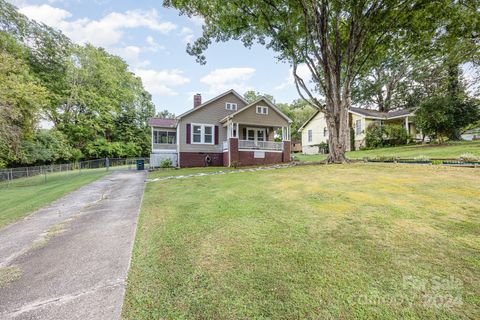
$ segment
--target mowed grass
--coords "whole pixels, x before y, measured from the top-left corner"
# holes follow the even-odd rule
[[[413,158],[422,156],[426,156],[430,158],[459,158],[462,154],[469,153],[480,157],[480,141],[462,141],[460,142],[453,142],[440,145],[433,144],[417,145],[412,145],[397,147],[385,148],[347,152],[347,157],[350,159],[362,159],[366,157],[387,156],[394,156],[406,158]],[[310,155],[296,154],[295,156],[301,161],[321,161],[325,159],[327,155]]]
[[[85,170],[80,173],[77,171],[49,174],[45,183],[43,175],[33,177],[14,180],[8,185],[4,181],[0,186],[0,228],[6,225],[24,217],[30,213],[54,201],[86,184],[94,181],[104,176],[109,173],[105,169],[93,170]]]
[[[326,166],[305,166],[271,171],[238,173],[148,183],[142,204],[123,312],[124,319],[371,319],[424,318],[437,319],[480,318],[480,171],[475,169],[383,164],[351,164]]]
[[[149,179],[160,178],[172,176],[177,176],[194,174],[201,173],[209,173],[223,171],[231,171],[236,169],[229,167],[218,167],[213,166],[209,167],[204,167],[184,168],[180,169],[176,168],[160,168],[153,171],[149,173]]]

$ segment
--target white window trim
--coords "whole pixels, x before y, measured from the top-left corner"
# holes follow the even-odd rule
[[[313,142],[313,131],[312,129],[308,129],[307,132],[307,142]]]
[[[259,141],[258,138],[258,131],[263,131],[264,133],[264,140],[262,141],[268,141],[267,138],[267,132],[266,128],[248,127],[246,129],[246,135],[245,140],[251,141],[255,141],[255,142]],[[254,140],[249,140],[248,137],[248,132],[249,130],[253,130],[254,132]]]
[[[163,129],[156,129],[152,127],[152,144],[172,145],[176,145],[177,143],[177,138],[178,138],[175,130]],[[162,143],[157,141],[155,144],[154,140],[155,142],[155,134],[156,132],[160,132],[175,133],[175,143]]]
[[[225,109],[231,111],[236,111],[237,109],[237,103],[227,102],[225,104]]]
[[[355,134],[357,135],[361,135],[362,133],[362,119],[357,119],[355,122]],[[360,127],[358,127],[358,122],[360,125]]]
[[[267,106],[257,105],[256,108],[256,113],[259,114],[264,115],[268,115],[268,108]],[[261,112],[259,112],[259,108],[261,108]]]
[[[215,143],[215,125],[207,124],[191,123],[191,136],[190,138],[191,144],[197,144],[214,145]],[[211,143],[205,142],[205,127],[211,127],[212,129],[212,141]],[[200,134],[201,140],[200,142],[194,142],[193,135],[194,137],[194,126],[200,126],[201,128]]]

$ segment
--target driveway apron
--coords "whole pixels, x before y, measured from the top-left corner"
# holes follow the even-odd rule
[[[23,219],[0,230],[0,280],[0,319],[120,319],[127,274],[130,262],[136,227],[146,176],[145,172],[119,171],[86,185]]]

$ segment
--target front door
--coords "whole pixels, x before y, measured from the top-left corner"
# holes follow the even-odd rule
[[[262,128],[247,128],[247,140],[252,141],[256,141],[254,142],[261,141],[266,141],[266,129]]]

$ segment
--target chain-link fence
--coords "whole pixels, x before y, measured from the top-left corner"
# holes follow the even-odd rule
[[[51,177],[55,177],[55,179],[62,178],[68,178],[75,174],[82,174],[94,172],[100,170],[137,170],[137,160],[143,161],[143,169],[149,169],[149,158],[106,158],[102,159],[98,159],[65,164],[58,164],[38,166],[12,168],[0,170],[0,188],[5,187],[24,186],[35,185],[41,183],[47,183]]]

